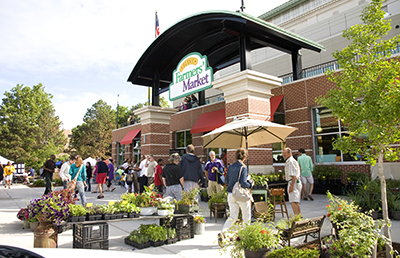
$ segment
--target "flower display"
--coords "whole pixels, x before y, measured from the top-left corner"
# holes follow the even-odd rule
[[[154,191],[153,192],[154,186],[154,184],[153,184],[149,186],[144,186],[145,190],[144,192],[140,194],[134,193],[129,193],[121,195],[121,198],[129,203],[133,203],[134,204],[138,207],[155,207],[158,205],[158,201],[163,198],[162,195],[159,194]]]
[[[206,223],[206,221],[204,217],[200,215],[195,216],[193,217],[194,221],[194,223],[201,224]]]
[[[277,247],[279,243],[280,238],[277,230],[273,228],[273,224],[267,224],[257,221],[257,222],[250,224],[237,225],[230,228],[225,234],[225,238],[223,241],[223,246],[222,251],[225,252],[227,251],[229,246],[231,257],[236,258],[243,257],[243,251],[246,249],[254,252],[263,249],[270,250]],[[233,244],[233,248],[230,248],[232,246]]]
[[[69,205],[70,203],[74,204],[72,195],[72,191],[65,189],[64,190],[51,192],[47,195],[44,195],[40,198],[31,200],[27,207],[28,213],[28,217],[33,220],[35,219],[39,220],[48,220],[53,222],[58,225],[69,217]]]
[[[28,210],[25,206],[25,208],[21,208],[17,215],[17,218],[22,221],[24,220],[28,220],[29,219],[29,215]]]

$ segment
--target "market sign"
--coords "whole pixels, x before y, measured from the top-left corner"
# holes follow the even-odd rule
[[[169,87],[169,97],[170,101],[174,100],[199,92],[212,87],[213,75],[213,70],[208,64],[207,56],[203,56],[197,52],[192,52],[184,57],[178,64],[176,68],[173,73],[173,81]]]

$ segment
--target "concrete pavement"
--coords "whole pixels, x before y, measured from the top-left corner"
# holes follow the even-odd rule
[[[17,219],[16,215],[20,208],[24,208],[31,199],[38,198],[43,194],[45,188],[31,188],[27,186],[18,184],[14,184],[11,189],[6,189],[1,185],[0,190],[0,244],[21,247],[19,248],[29,249],[46,257],[53,257],[61,254],[65,255],[84,254],[96,255],[96,257],[106,257],[115,254],[121,257],[130,256],[134,253],[136,257],[144,257],[160,255],[167,257],[177,256],[190,258],[197,257],[229,257],[228,254],[220,254],[220,249],[217,243],[217,234],[221,229],[225,219],[220,217],[216,224],[214,218],[210,221],[208,205],[204,202],[200,202],[200,214],[204,215],[207,221],[206,226],[206,233],[203,235],[195,235],[194,239],[183,240],[171,245],[165,245],[157,248],[152,247],[141,250],[137,250],[130,246],[124,243],[124,238],[133,230],[139,227],[140,224],[149,223],[158,223],[158,220],[111,222],[109,224],[109,251],[97,250],[72,249],[72,230],[59,234],[58,241],[59,249],[33,249],[33,232],[29,230],[23,229],[23,223]],[[301,201],[301,207],[303,218],[312,218],[326,214],[326,206],[328,201],[325,195],[314,195],[315,201]],[[120,200],[120,195],[126,191],[118,185],[114,192],[105,192],[105,199],[97,199],[97,194],[86,192],[87,201],[96,204],[103,204],[111,201]],[[392,221],[392,238],[394,242],[400,242],[400,221]],[[322,236],[330,234],[330,223],[325,221],[322,231]],[[302,237],[292,241],[293,245],[303,242],[304,238]],[[292,212],[289,202],[288,207],[289,213],[293,213]],[[278,214],[276,222],[282,217]]]

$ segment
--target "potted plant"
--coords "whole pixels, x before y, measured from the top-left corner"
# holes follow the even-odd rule
[[[274,229],[272,224],[265,224],[261,222],[257,221],[257,222],[250,224],[235,225],[235,226],[230,228],[225,234],[225,238],[223,241],[223,246],[222,251],[225,252],[227,251],[229,246],[231,257],[236,258],[243,257],[243,252],[246,257],[264,257],[266,254],[279,245],[279,235],[275,229]]]
[[[161,216],[166,216],[172,214],[175,207],[175,206],[172,202],[172,198],[170,197],[166,197],[168,198],[160,199],[162,198],[157,198],[157,214]]]
[[[148,236],[140,232],[140,230],[133,230],[130,234],[129,236],[124,239],[125,243],[139,249],[143,249],[149,247],[150,247],[150,240]]]
[[[178,239],[177,240],[177,236],[176,229],[174,228],[169,227],[165,228],[166,230],[167,236],[167,240],[166,238],[165,244],[171,244],[176,243]]]
[[[117,210],[121,215],[124,218],[132,218],[139,217],[140,209],[135,204],[127,202],[127,201],[124,200],[122,201],[117,202],[114,204],[117,209]]]
[[[68,219],[69,222],[82,222],[86,220],[87,209],[84,207],[80,205],[73,204],[69,204],[69,215],[70,215]]]
[[[190,189],[190,191],[181,191],[182,197],[182,199],[176,202],[176,209],[178,213],[187,214],[191,212],[194,212],[199,210],[199,204],[195,197],[199,194],[199,189],[200,188],[197,187]]]
[[[209,199],[208,192],[207,194],[207,189],[203,189],[200,191],[200,195],[201,201],[207,202]]]
[[[141,224],[139,228],[141,234],[143,234],[147,236],[150,240],[150,245],[155,247],[159,246],[164,245],[165,241],[167,238],[167,231],[163,226],[159,226],[155,224]]]
[[[204,217],[200,215],[198,215],[193,217],[194,227],[194,234],[196,235],[200,235],[205,233],[205,225],[206,221]]]
[[[267,189],[268,183],[268,176],[263,174],[250,174],[251,179],[254,180],[254,184],[253,189],[256,190],[263,190]]]
[[[226,188],[224,188],[223,191],[221,191],[217,193],[212,194],[209,199],[208,204],[210,211],[210,217],[212,212],[213,213],[215,217],[223,217],[226,211],[227,205],[227,195]],[[217,214],[215,214],[215,209],[217,209]]]
[[[59,225],[69,217],[69,204],[73,202],[72,191],[65,189],[60,191],[54,191],[37,199],[31,200],[27,207],[28,209],[29,215],[31,218],[35,218],[39,221],[39,225],[34,232],[35,235],[34,240],[34,247],[41,248],[53,248],[57,247],[58,238],[57,237],[57,229],[55,225]]]
[[[94,205],[96,206],[87,207],[87,209],[86,220],[89,221],[101,220],[103,216],[100,206],[101,205]]]
[[[17,218],[22,221],[23,221],[23,228],[26,229],[30,229],[29,220],[28,222],[29,217],[28,214],[28,210],[25,206],[25,208],[21,208],[17,214]]]
[[[289,218],[285,219],[281,219],[281,220],[277,222],[276,227],[280,232],[283,236],[287,236],[288,235],[287,232],[292,225],[293,222],[300,221],[302,220],[302,216],[303,215],[299,214],[295,216],[290,216]]]
[[[154,184],[153,184],[149,186],[150,187],[145,186],[145,191],[142,193],[136,196],[135,201],[135,203],[141,210],[140,214],[146,216],[152,215],[156,212],[157,206],[157,198],[161,198],[163,197],[152,190],[153,188],[154,190]]]
[[[400,200],[395,200],[397,201],[394,201],[392,208],[392,216],[393,220],[400,220]]]
[[[116,218],[115,214],[117,210],[115,207],[116,206],[104,204],[103,205],[99,205],[101,213],[103,214],[103,220],[111,220]]]

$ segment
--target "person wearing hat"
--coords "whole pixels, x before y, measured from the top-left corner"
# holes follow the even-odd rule
[[[157,189],[160,194],[164,193],[163,192],[162,175],[162,165],[163,159],[159,159],[158,158],[156,167],[155,169],[154,182]]]

